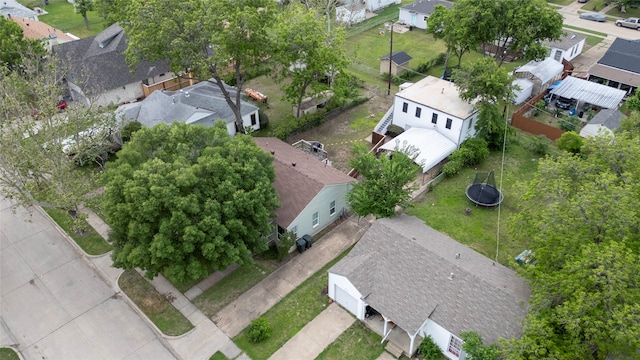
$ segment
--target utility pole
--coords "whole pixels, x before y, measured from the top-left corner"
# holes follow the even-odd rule
[[[390,42],[389,61],[389,65],[388,84],[388,88],[387,95],[390,95],[391,90],[392,74],[391,75],[392,69],[392,63],[393,43],[393,31],[394,23],[392,19],[391,24],[391,35]]]

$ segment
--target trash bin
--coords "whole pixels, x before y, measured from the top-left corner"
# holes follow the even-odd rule
[[[296,242],[296,246],[297,250],[299,253],[303,253],[306,249],[306,242],[303,238],[299,238]]]
[[[312,246],[312,237],[309,235],[305,235],[301,238],[305,241],[305,245],[306,249],[311,248]]]

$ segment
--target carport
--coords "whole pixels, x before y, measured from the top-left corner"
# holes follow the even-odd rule
[[[574,77],[568,76],[561,83],[550,92],[555,97],[561,97],[569,99],[574,99],[579,102],[575,107],[579,109],[581,104],[587,103],[601,108],[616,109],[618,108],[626,93],[625,91]]]

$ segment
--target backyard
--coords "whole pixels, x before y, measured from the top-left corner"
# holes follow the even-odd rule
[[[66,33],[70,33],[80,38],[94,36],[104,29],[103,19],[98,15],[97,11],[90,11],[86,13],[89,21],[90,29],[86,28],[82,15],[74,13],[74,5],[64,0],[49,0],[48,6],[39,1],[29,0],[18,0],[21,4],[30,8],[37,6],[45,10],[49,14],[39,15],[39,20]]]

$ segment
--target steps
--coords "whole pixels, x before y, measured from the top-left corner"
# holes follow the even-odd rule
[[[397,359],[401,357],[403,353],[403,349],[402,349],[397,345],[394,343],[390,341],[388,341],[386,346],[385,349],[387,351],[390,353]]]

